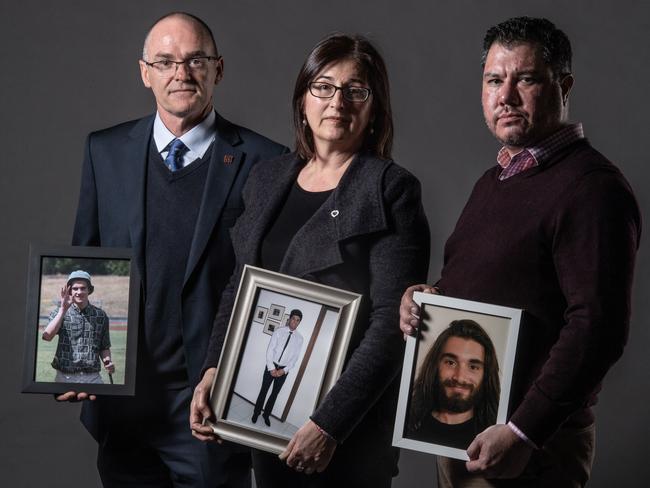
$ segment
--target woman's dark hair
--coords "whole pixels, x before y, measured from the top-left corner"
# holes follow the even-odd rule
[[[366,79],[372,92],[372,105],[371,120],[360,149],[382,158],[391,158],[393,127],[388,77],[384,61],[373,45],[364,36],[335,33],[322,40],[313,48],[298,74],[293,95],[293,111],[296,151],[303,159],[310,159],[314,152],[313,134],[309,126],[303,124],[304,116],[303,100],[309,85],[329,64],[349,60],[355,61],[361,73]]]

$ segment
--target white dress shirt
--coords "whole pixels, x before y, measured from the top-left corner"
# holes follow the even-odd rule
[[[283,367],[286,374],[294,367],[302,348],[303,338],[297,330],[291,332],[290,327],[286,326],[276,329],[272,336],[266,351],[266,360],[268,372],[276,368],[275,363]],[[287,338],[289,338],[289,342],[287,343]],[[285,343],[287,344],[285,350]]]
[[[188,149],[181,158],[182,168],[203,157],[215,138],[216,134],[215,129],[216,114],[213,109],[200,123],[178,138],[183,142]],[[163,160],[167,157],[172,141],[177,138],[163,123],[158,113],[156,113],[153,129],[153,135],[155,144]]]

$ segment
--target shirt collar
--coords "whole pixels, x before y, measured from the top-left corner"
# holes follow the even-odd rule
[[[537,165],[547,162],[556,152],[578,140],[585,138],[582,123],[568,124],[548,137],[533,146],[525,147],[521,152],[511,156],[504,145],[497,154],[497,162],[504,169],[508,167],[514,158],[526,150],[533,158]]]
[[[179,138],[189,150],[186,154],[187,159],[192,160],[202,158],[209,147],[215,139],[215,129],[216,113],[212,109],[207,116],[202,121],[180,137]],[[153,135],[157,150],[161,153],[168,150],[168,146],[176,137],[163,123],[157,111],[154,122],[153,131]]]
[[[90,305],[90,303],[88,303],[86,307],[83,309],[82,309],[75,303],[73,303],[71,307],[72,308],[77,312],[80,313],[85,313],[88,309]]]

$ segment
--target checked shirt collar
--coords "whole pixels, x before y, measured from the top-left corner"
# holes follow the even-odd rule
[[[497,156],[497,162],[503,168],[498,179],[502,181],[523,171],[532,167],[540,165],[547,161],[558,151],[576,141],[584,138],[584,131],[581,123],[576,123],[565,126],[537,144],[537,145],[525,148],[514,156],[510,156],[505,146],[500,149]]]

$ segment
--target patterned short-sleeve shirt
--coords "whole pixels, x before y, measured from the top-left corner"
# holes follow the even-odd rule
[[[58,332],[59,338],[56,352],[52,363],[52,367],[64,373],[83,373],[99,372],[101,368],[99,352],[111,347],[109,332],[109,318],[103,310],[89,303],[82,311],[74,303],[67,311],[64,317],[63,322]],[[50,321],[54,318],[58,312],[58,307],[50,315]]]

